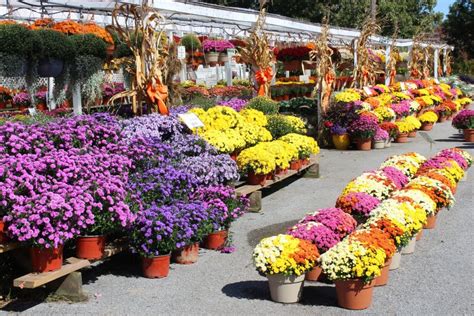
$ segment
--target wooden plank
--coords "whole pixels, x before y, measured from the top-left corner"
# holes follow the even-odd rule
[[[66,260],[66,263],[62,267],[62,268],[56,271],[40,273],[31,273],[21,277],[15,279],[13,283],[14,287],[33,289],[41,286],[50,282],[58,279],[71,273],[86,267],[90,266],[90,262],[87,260],[71,257]]]
[[[309,164],[304,166],[300,169],[298,171],[294,170],[288,170],[286,174],[275,176],[275,179],[271,180],[266,180],[265,185],[242,185],[236,188],[236,191],[238,195],[247,195],[254,192],[264,188],[266,188],[278,182],[282,181],[295,175],[309,168],[315,164],[318,163],[318,157],[316,156],[312,156],[311,155]]]
[[[3,253],[16,249],[20,247],[20,244],[18,243],[10,243],[6,244],[0,244],[0,253]]]

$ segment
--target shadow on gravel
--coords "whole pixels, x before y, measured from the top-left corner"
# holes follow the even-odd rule
[[[136,278],[142,277],[141,266],[138,256],[128,253],[121,253],[112,257],[105,261],[98,263],[90,268],[82,270],[83,279],[83,283],[86,284],[93,283],[98,280],[98,276],[109,275],[109,274],[117,276],[131,277]]]
[[[303,295],[300,303],[303,305],[322,306],[337,306],[337,300],[335,288],[334,286],[325,285],[315,286],[308,286],[311,283],[305,282],[305,286],[303,290]]]
[[[464,142],[464,138],[450,138],[448,139],[435,139],[435,142]]]
[[[290,221],[279,223],[274,224],[266,226],[250,231],[247,235],[247,241],[250,246],[255,247],[261,239],[267,237],[283,233],[290,227],[297,223],[298,219],[293,221]]]
[[[464,143],[466,144],[459,146],[455,146],[461,149],[474,149],[474,143]]]
[[[267,281],[242,281],[240,282],[232,283],[227,285],[222,288],[222,292],[227,296],[239,299],[258,300],[270,300],[270,295]]]

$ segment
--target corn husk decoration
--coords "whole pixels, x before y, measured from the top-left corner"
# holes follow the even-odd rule
[[[413,41],[413,45],[411,50],[410,59],[408,64],[408,68],[410,71],[410,78],[413,79],[420,79],[422,75],[422,73],[420,70],[421,64],[424,60],[424,53],[422,48],[419,43],[420,36],[418,35],[414,37]]]
[[[376,81],[376,74],[381,72],[377,70],[378,66],[377,63],[370,58],[370,53],[368,49],[369,40],[371,36],[377,34],[381,30],[375,19],[368,17],[365,21],[363,26],[359,37],[356,43],[355,48],[357,55],[357,63],[354,68],[353,72],[353,76],[354,80],[351,86],[355,86],[361,88],[368,85],[375,85]]]
[[[168,96],[168,89],[164,82],[167,71],[168,47],[166,35],[164,31],[164,17],[160,15],[158,11],[150,7],[145,0],[142,5],[126,4],[117,5],[112,13],[112,25],[106,27],[107,29],[116,32],[121,40],[125,43],[132,52],[132,56],[114,60],[113,63],[123,67],[129,74],[131,78],[131,89],[122,92],[114,96],[110,99],[109,104],[112,104],[115,100],[131,98],[133,114],[138,115],[147,112],[158,112],[165,115],[169,113],[166,104]],[[146,112],[144,106],[147,105]]]
[[[329,26],[327,18],[324,17],[322,33],[315,42],[313,50],[309,52],[311,60],[316,62],[317,83],[313,92],[313,95],[317,95],[320,90],[321,104],[321,109],[323,114],[326,113],[330,103],[330,97],[332,92],[333,84],[336,79],[336,74],[334,68],[332,57],[334,51],[329,46]]]
[[[270,97],[270,84],[274,74],[272,66],[273,55],[270,49],[268,36],[264,31],[265,20],[266,16],[266,0],[260,0],[260,11],[255,25],[252,30],[246,47],[242,47],[240,52],[242,60],[246,63],[252,65],[252,67],[255,72],[255,81],[258,86],[258,95]]]
[[[430,46],[426,46],[423,50],[423,58],[424,56],[423,62],[423,66],[422,79],[427,79],[430,77],[432,66],[431,68],[430,61],[433,60],[434,53],[433,55],[433,48]]]
[[[450,76],[452,71],[452,64],[451,51],[447,50],[444,57],[444,63],[446,66],[446,76]]]
[[[397,62],[400,58],[399,51],[396,45],[396,41],[398,34],[398,26],[395,26],[395,30],[392,37],[392,41],[390,47],[389,61],[387,65],[388,77],[390,78],[389,83],[389,85],[394,85],[396,82],[395,77],[396,79],[396,68]]]

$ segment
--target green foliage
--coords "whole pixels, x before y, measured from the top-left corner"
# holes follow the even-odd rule
[[[279,112],[279,107],[278,102],[272,100],[266,97],[260,96],[257,97],[252,99],[251,99],[247,105],[246,108],[254,109],[262,112],[267,115],[276,114]]]
[[[198,37],[194,34],[187,34],[181,38],[181,45],[186,47],[186,51],[193,51],[201,48],[201,43]]]
[[[32,32],[25,27],[21,25],[13,24],[8,24],[4,25],[0,25],[0,52],[10,55],[25,56],[29,55],[32,51],[34,42]]]
[[[37,45],[34,50],[32,55],[35,59],[50,58],[54,58],[69,61],[73,59],[75,55],[74,46],[72,42],[69,37],[59,32],[51,30],[43,29],[45,30],[36,30],[32,31],[38,41]]]
[[[215,106],[215,102],[211,99],[206,97],[200,96],[195,96],[188,102],[186,103],[193,105],[197,107],[204,108],[202,109],[207,110],[212,107]]]
[[[455,54],[458,59],[456,66],[457,70],[462,70],[462,72],[469,71],[471,75],[473,72],[472,66],[474,57],[474,3],[470,0],[457,0],[450,6],[450,10],[444,23],[443,24],[443,30],[446,35],[447,42],[455,47]]]
[[[88,55],[104,59],[106,58],[106,53],[107,45],[105,41],[98,37],[92,34],[83,34],[79,35],[73,35],[69,37],[74,46],[75,51],[77,55]]]
[[[295,132],[293,127],[291,123],[286,119],[284,115],[271,115],[267,117],[268,121],[268,123],[267,127],[266,127],[271,134],[273,139],[277,139],[281,137],[290,133],[294,133]]]

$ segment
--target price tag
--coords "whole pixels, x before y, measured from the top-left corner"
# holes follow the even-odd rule
[[[186,57],[186,53],[185,46],[178,46],[177,51],[177,58],[181,60],[185,59]]]
[[[35,116],[37,113],[36,108],[28,108],[29,113],[31,116]]]
[[[370,88],[368,87],[364,87],[363,89],[365,93],[369,96],[373,95],[372,94],[372,92]]]
[[[400,87],[402,91],[406,91],[406,87],[404,82],[400,82]]]
[[[192,113],[186,113],[184,114],[180,114],[178,115],[187,127],[191,129],[202,127],[204,127],[204,125],[203,123],[196,114]]]

